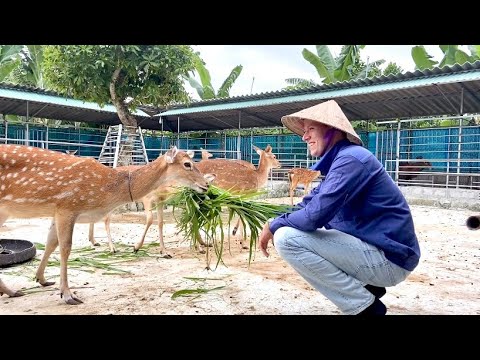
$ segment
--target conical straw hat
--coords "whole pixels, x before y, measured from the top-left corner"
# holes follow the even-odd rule
[[[331,126],[346,133],[348,139],[356,144],[363,145],[362,140],[353,128],[350,122],[343,112],[338,104],[333,99],[289,115],[283,116],[281,119],[283,125],[293,132],[301,136],[304,134],[303,123],[304,120],[309,120],[319,122],[326,125]]]

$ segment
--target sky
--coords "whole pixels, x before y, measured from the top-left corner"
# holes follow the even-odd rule
[[[303,58],[302,51],[305,47],[316,54],[315,45],[193,45],[194,50],[199,51],[210,73],[212,86],[216,92],[236,65],[243,65],[242,72],[230,90],[230,96],[240,96],[280,90],[288,85],[284,79],[291,78],[299,78],[310,79],[320,83],[320,78],[314,66]],[[370,62],[382,59],[387,60],[382,68],[390,62],[394,62],[405,71],[414,71],[415,65],[411,56],[411,50],[414,45],[367,45],[360,53],[363,60],[366,64],[368,56]],[[443,54],[438,45],[424,45],[427,51],[438,63],[443,58]],[[328,45],[333,56],[338,56],[342,45]],[[195,99],[199,99],[197,92],[187,84],[186,88]],[[197,80],[200,81],[197,74]]]

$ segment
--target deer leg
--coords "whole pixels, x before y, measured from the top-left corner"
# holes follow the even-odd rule
[[[8,216],[9,215],[5,214],[0,213],[0,225],[1,227],[8,218]]]
[[[195,235],[195,240],[196,240],[194,244],[194,249],[200,253],[205,255],[206,251],[203,247],[207,246],[203,240],[199,232],[198,231]]]
[[[4,293],[6,294],[10,297],[17,297],[25,295],[23,292],[19,291],[15,291],[10,289],[5,285],[1,279],[0,280],[0,295],[1,297]]]
[[[72,293],[68,284],[68,274],[67,270],[68,266],[68,259],[71,252],[73,231],[75,223],[76,217],[72,214],[65,215],[64,211],[60,216],[60,211],[55,215],[56,221],[56,228],[58,236],[58,241],[60,253],[60,295],[63,297],[65,302],[70,305],[77,305],[83,302]]]
[[[172,258],[172,255],[167,252],[164,244],[163,233],[163,227],[164,223],[163,218],[164,206],[163,202],[159,202],[158,204],[157,202],[157,221],[159,234],[160,250],[160,254],[164,254],[164,258]]]
[[[40,263],[36,273],[36,281],[40,283],[43,286],[51,286],[56,282],[46,282],[44,275],[44,271],[48,262],[48,260],[51,254],[56,248],[58,245],[58,239],[56,227],[55,223],[55,219],[52,219],[46,243],[44,252]]]
[[[111,235],[110,227],[111,219],[111,214],[108,214],[104,219],[105,230],[106,230],[108,242],[111,253],[116,253],[116,249],[113,242]]]
[[[304,191],[304,196],[308,194],[309,189],[309,185],[307,184],[305,184]]]
[[[238,231],[241,237],[240,244],[243,249],[248,249],[249,247],[245,244],[246,238],[246,233],[244,230],[243,224],[240,219],[240,216],[237,220],[236,224],[232,233],[234,236]]]
[[[233,236],[235,236],[238,230],[239,224],[239,220],[238,220],[233,228],[232,233]]]
[[[151,205],[146,202],[144,202],[144,209],[146,216],[146,222],[143,234],[141,239],[134,247],[134,252],[137,252],[143,245],[147,232],[153,221],[153,216],[152,209]]]
[[[100,246],[100,244],[95,241],[94,234],[94,224],[93,222],[89,224],[89,241],[91,242],[92,246]]]

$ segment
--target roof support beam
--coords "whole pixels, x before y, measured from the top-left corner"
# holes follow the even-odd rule
[[[453,103],[448,98],[444,93],[438,84],[433,84],[439,91],[445,100],[449,103],[452,108],[457,114],[457,115],[461,115],[460,111],[458,111]]]
[[[249,116],[250,117],[261,120],[262,121],[266,124],[264,125],[271,125],[278,126],[278,122],[274,121],[270,121],[270,120],[257,114],[255,114],[250,111],[244,109],[243,112]]]

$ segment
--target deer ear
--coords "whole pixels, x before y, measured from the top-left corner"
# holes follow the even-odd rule
[[[253,149],[257,152],[257,154],[261,156],[263,150],[254,145],[252,145]]]
[[[186,152],[189,157],[193,159],[195,154],[196,153],[192,150],[190,150],[186,151]]]
[[[204,177],[207,182],[208,184],[209,182],[209,184],[215,180],[216,176],[216,174],[206,173],[208,174],[204,174]]]
[[[266,147],[265,152],[271,152],[272,150],[272,148],[270,144]]]
[[[172,148],[168,150],[165,154],[165,159],[167,163],[173,163],[174,161],[174,159],[178,152],[178,150],[176,146],[173,146]]]

